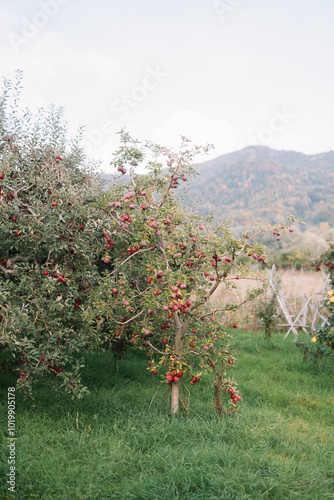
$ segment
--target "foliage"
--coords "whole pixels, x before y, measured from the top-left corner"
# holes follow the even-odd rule
[[[310,346],[308,343],[297,341],[296,344],[304,350],[304,361],[306,362],[309,356],[314,364],[318,364],[320,360],[324,362],[326,358],[330,358],[332,363],[334,358],[334,290],[330,290],[324,304],[326,308],[327,314],[325,312],[328,321],[327,324],[319,328],[311,340],[312,344]]]
[[[297,270],[308,268],[310,256],[310,249],[295,248],[290,250],[286,251],[275,252],[271,257],[271,263],[279,268],[284,269],[293,268]]]
[[[334,246],[332,243],[329,249],[318,258],[313,264],[317,272],[320,271],[320,266],[322,265],[329,271],[330,281],[333,289],[328,291],[328,294],[324,301],[325,315],[327,319],[327,323],[319,328],[311,340],[312,344],[301,342],[297,340],[296,345],[304,350],[304,361],[306,362],[310,355],[313,363],[317,363],[320,361],[329,357],[333,363],[334,355]]]
[[[278,303],[277,299],[278,289],[268,294],[259,298],[258,303],[257,301],[256,316],[259,318],[261,326],[264,332],[265,340],[269,340],[272,334],[277,328],[278,320],[279,316],[278,311]]]
[[[101,263],[102,233],[105,216],[95,205],[101,190],[99,178],[95,172],[95,166],[86,160],[79,145],[80,136],[68,140],[66,125],[63,120],[61,109],[40,110],[35,118],[27,111],[20,117],[18,106],[21,86],[20,74],[15,87],[7,80],[0,103],[0,340],[2,347],[9,351],[19,365],[20,376],[19,385],[29,388],[34,380],[47,378],[61,383],[67,391],[74,391],[80,396],[84,389],[79,384],[80,354],[98,343],[95,332],[84,320],[82,313],[89,298],[89,293],[100,281],[105,265]]]
[[[322,253],[322,255],[316,260],[313,263],[314,266],[316,271],[320,271],[321,266],[323,265],[323,269],[325,270],[329,273],[331,285],[334,287],[334,243],[330,243],[328,250]]]

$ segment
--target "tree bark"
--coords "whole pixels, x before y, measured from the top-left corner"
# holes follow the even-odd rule
[[[174,312],[173,314],[175,326],[175,349],[176,363],[182,360],[183,338],[182,325],[179,319],[178,313]],[[171,415],[176,415],[179,411],[179,403],[180,385],[180,381],[172,383],[171,407]]]

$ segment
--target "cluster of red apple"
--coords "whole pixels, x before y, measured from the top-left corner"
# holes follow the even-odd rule
[[[72,237],[74,234],[74,233],[77,229],[77,227],[70,222],[67,222],[66,229]],[[84,228],[82,224],[80,224],[79,227],[80,230],[83,230]]]
[[[60,373],[62,372],[62,367],[57,367],[57,365],[48,365],[47,368],[48,369],[51,371],[52,375],[56,376]]]
[[[175,184],[178,180],[178,176],[175,174],[174,173],[171,177],[172,179],[172,183]],[[174,161],[174,159],[172,159],[167,161],[167,166],[171,168]],[[180,173],[180,177],[181,177],[183,181],[187,181],[187,179],[184,174]],[[171,185],[171,187],[178,187],[175,185]]]
[[[48,362],[47,369],[51,371],[52,375],[56,376],[57,375],[63,371],[62,367],[58,366],[55,364],[51,364],[51,359],[47,359],[47,364]],[[41,357],[40,361],[43,363],[45,362],[45,357]]]
[[[149,226],[154,229],[155,229],[154,235],[155,234],[156,236],[160,236],[161,232],[158,228],[158,224],[153,220],[150,220],[149,222]]]
[[[126,174],[127,170],[126,172],[126,168],[120,165],[120,167],[119,165],[117,169],[122,175]]]
[[[193,385],[196,383],[200,382],[200,377],[194,376],[191,378],[191,380],[190,384]]]
[[[236,403],[242,399],[240,395],[236,395],[234,389],[232,388],[230,388],[226,391],[230,394],[231,400],[234,403]]]
[[[80,304],[81,300],[80,298],[77,298],[74,305],[75,308],[78,308]]]
[[[167,379],[166,384],[170,386],[171,388],[172,383],[176,383],[180,381],[178,380],[183,376],[183,372],[181,371],[177,373],[174,371],[171,373],[167,372],[166,375]]]
[[[167,311],[168,310],[172,311],[170,312],[175,312],[179,310],[181,313],[185,314],[188,312],[188,308],[192,305],[192,303],[189,299],[185,304],[182,304],[178,302],[174,302],[170,301],[168,304],[163,306],[163,309]]]
[[[25,382],[30,378],[27,376],[27,372],[23,371],[20,371],[20,379],[24,382]]]
[[[273,230],[273,235],[276,236],[277,236],[277,241],[280,241],[281,232],[280,234],[279,230],[275,230],[274,232]],[[291,228],[289,228],[289,232],[293,232],[293,229]],[[281,226],[281,229],[284,229],[284,226]]]
[[[248,256],[253,258],[253,259],[263,263],[265,266],[267,263],[268,262],[264,259],[265,258],[256,254],[257,253],[251,254],[249,252]]]
[[[109,202],[108,206],[111,208],[115,207],[116,208],[120,208],[121,206],[121,202],[119,201],[115,201],[117,202]]]
[[[66,283],[66,280],[70,279],[70,276],[69,275],[65,276],[64,272],[61,276],[56,275],[58,274],[53,274],[53,278],[57,279],[58,281],[62,283]],[[49,273],[46,271],[44,271],[44,274],[46,275]]]
[[[211,344],[210,344],[208,345],[203,346],[203,349],[207,351],[208,350],[214,346]]]
[[[51,359],[47,359],[47,369],[51,371],[52,375],[56,376],[63,371],[63,367],[56,365],[58,364],[51,364]],[[27,371],[20,371],[20,379],[24,382],[26,382],[29,378],[27,375]],[[45,358],[43,355],[40,359],[40,361],[43,365],[45,362]],[[22,364],[26,364],[27,360],[24,358],[21,359]],[[22,353],[21,351],[21,355],[24,355],[23,351]]]
[[[159,372],[154,368],[151,368],[151,372],[154,376],[155,375]],[[151,367],[152,367],[152,362],[150,362],[152,361],[148,362],[148,366]],[[146,355],[150,355],[151,354],[147,352]]]
[[[178,185],[178,179],[179,179],[178,175],[174,174],[171,178],[171,183],[170,187],[176,189]],[[183,175],[181,173],[181,177],[183,181],[187,181],[187,178]]]

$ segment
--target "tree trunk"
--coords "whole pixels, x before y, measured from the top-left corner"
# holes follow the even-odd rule
[[[173,314],[175,326],[175,346],[176,364],[182,360],[183,337],[182,326],[177,312],[174,312]],[[180,384],[180,380],[176,383],[172,383],[171,407],[171,415],[176,415],[179,411],[179,404]]]
[[[176,382],[178,383],[172,383],[171,405],[171,415],[177,414],[179,410],[179,399],[180,385],[180,381]]]

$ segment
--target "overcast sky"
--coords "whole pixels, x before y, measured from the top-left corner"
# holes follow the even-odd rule
[[[85,127],[84,148],[94,158],[100,158],[106,171],[118,139],[116,132],[124,125],[133,137],[154,141],[167,146],[177,146],[181,134],[199,144],[212,143],[216,146],[211,158],[256,143],[279,149],[290,149],[312,154],[334,149],[333,123],[334,109],[333,91],[334,85],[333,49],[334,45],[334,0],[27,0],[0,1],[0,72],[2,78],[12,79],[16,68],[24,71],[23,104],[33,108],[53,104],[65,107],[65,115],[74,131],[80,124]]]

